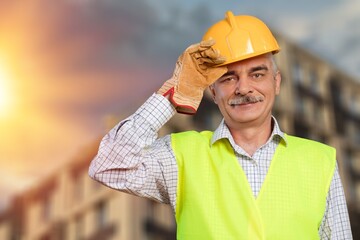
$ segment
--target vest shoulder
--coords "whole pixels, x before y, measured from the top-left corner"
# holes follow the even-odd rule
[[[325,144],[312,140],[295,136],[290,135],[286,135],[287,145],[293,149],[297,149],[304,152],[308,151],[312,152],[316,151],[318,153],[324,153],[332,155],[336,155],[336,150],[335,148]]]
[[[334,149],[334,148],[326,144],[313,140],[305,138],[295,136],[291,135],[286,135],[286,138],[288,142],[300,144],[300,143],[304,145],[314,146],[324,148],[329,148]]]

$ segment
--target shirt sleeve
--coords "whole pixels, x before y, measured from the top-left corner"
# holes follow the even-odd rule
[[[167,204],[173,204],[175,199],[177,180],[177,166],[174,154],[171,147],[169,135],[162,138],[158,138],[157,131],[175,114],[175,110],[169,101],[162,96],[157,94],[153,94],[133,115],[121,122],[110,131],[101,141],[98,153],[91,163],[89,169],[89,175],[94,179],[111,188],[135,195],[152,199]]]
[[[338,170],[337,164],[336,166],[328,194],[327,198],[326,209],[323,218],[322,223],[319,229],[319,235],[322,240],[330,240],[345,239],[349,240],[353,239],[351,229],[346,201],[344,192]]]

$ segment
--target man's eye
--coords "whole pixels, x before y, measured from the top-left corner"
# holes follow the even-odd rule
[[[235,77],[231,76],[227,77],[226,77],[221,80],[221,82],[229,82],[235,80]]]
[[[260,73],[256,73],[252,75],[254,79],[255,78],[259,78],[265,75]]]

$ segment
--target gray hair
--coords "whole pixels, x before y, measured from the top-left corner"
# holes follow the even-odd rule
[[[266,56],[270,59],[272,64],[272,68],[274,72],[275,75],[278,71],[278,68],[273,54],[271,53],[267,53]]]

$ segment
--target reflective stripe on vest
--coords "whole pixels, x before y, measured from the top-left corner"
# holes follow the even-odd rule
[[[244,239],[254,240],[261,239],[278,240],[319,239],[318,232],[326,206],[326,198],[335,167],[335,149],[320,143],[286,135],[287,145],[282,141],[277,148],[266,177],[257,198],[255,198],[245,175],[227,139],[221,139],[211,145],[212,132],[191,132],[172,134],[172,145],[178,165],[178,178],[176,210],[177,232],[177,239],[195,240]]]

